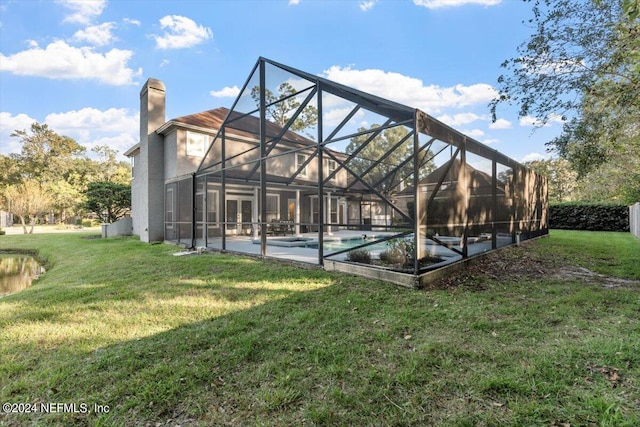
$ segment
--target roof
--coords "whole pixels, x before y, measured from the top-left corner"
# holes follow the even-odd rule
[[[254,139],[258,139],[260,134],[260,122],[259,118],[251,115],[245,115],[234,111],[230,115],[230,109],[223,107],[214,109],[172,119],[159,128],[156,132],[163,135],[167,133],[169,129],[175,126],[187,125],[189,127],[194,127],[214,133],[218,131],[226,119],[228,118],[226,126],[234,135]],[[295,143],[298,145],[314,145],[314,141],[287,129],[281,140]],[[268,137],[275,137],[282,132],[282,127],[272,122],[266,121],[266,128]]]
[[[460,174],[462,167],[462,162],[457,158],[453,158],[451,165],[448,161],[433,171],[427,176],[419,181],[419,185],[422,186],[432,184],[436,184],[442,180],[444,182],[456,182]],[[465,166],[465,172],[470,178],[470,182],[475,187],[493,187],[492,180],[492,176],[475,168],[467,163]],[[399,194],[412,195],[414,191],[414,186],[409,186]],[[498,191],[504,191],[502,182],[498,181],[497,184]]]
[[[140,150],[140,142],[139,142],[125,152],[122,154],[127,157],[132,157],[136,152]]]

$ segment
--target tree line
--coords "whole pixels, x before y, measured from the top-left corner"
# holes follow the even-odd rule
[[[514,104],[520,107],[519,117],[535,117],[542,126],[552,117],[562,117],[565,122],[560,136],[547,143],[548,150],[556,155],[555,159],[528,164],[546,174],[550,181],[552,201],[594,201],[632,203],[640,200],[640,0],[523,0],[532,4],[533,17],[524,23],[533,29],[532,36],[518,47],[518,55],[502,64],[506,71],[498,80],[499,95],[489,104],[495,121],[498,107],[502,104]]]
[[[86,148],[69,137],[60,135],[46,125],[35,122],[28,130],[17,130],[10,135],[21,140],[21,152],[7,155],[0,155],[0,209],[12,213],[20,220],[25,234],[33,231],[33,227],[37,222],[63,224],[84,217],[89,213],[95,213],[101,221],[112,222],[126,214],[131,205],[130,194],[131,169],[128,163],[117,160],[117,151],[105,145],[92,148],[95,160],[89,157]]]

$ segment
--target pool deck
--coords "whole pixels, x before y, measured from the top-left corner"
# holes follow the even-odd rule
[[[266,256],[273,258],[318,265],[319,261],[317,248],[304,247],[303,245],[317,243],[318,233],[305,233],[297,236],[267,236]],[[256,256],[261,256],[261,246],[258,241],[254,241],[251,236],[227,236],[226,241],[226,251],[246,254]],[[388,232],[369,232],[342,230],[330,235],[326,233],[323,237],[324,242],[360,239],[365,235],[374,242],[379,238],[395,234]],[[432,240],[426,239],[424,245],[427,255],[443,258],[443,265],[462,259],[462,256],[444,246],[438,244]],[[491,250],[491,240],[487,239],[468,243],[468,255],[472,256]],[[217,250],[222,250],[222,238],[209,239],[207,248]],[[512,244],[511,238],[498,236],[498,248]],[[327,257],[328,254],[326,250],[324,256],[331,260],[342,261],[346,259],[347,253]],[[375,257],[379,256],[380,250],[372,250],[371,254]],[[199,242],[197,246],[204,246],[204,242]],[[301,243],[296,245],[296,240]]]

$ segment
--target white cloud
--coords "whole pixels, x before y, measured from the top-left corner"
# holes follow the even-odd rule
[[[371,9],[376,4],[377,0],[363,0],[362,2],[361,0],[359,6],[362,11],[367,11]]]
[[[169,64],[171,62],[167,59],[163,59],[158,66],[162,68],[163,67]]]
[[[39,123],[45,123],[55,132],[72,138],[89,150],[98,145],[106,145],[119,151],[121,155],[138,141],[139,125],[139,113],[130,111],[124,108],[112,108],[105,110],[100,110],[93,108],[84,108],[79,110],[60,113],[50,113]],[[15,116],[7,112],[0,112],[0,154],[19,153],[21,149],[19,138],[11,138],[10,134],[16,130],[29,130],[32,123],[39,121],[24,114],[19,114]]]
[[[14,116],[8,112],[0,112],[0,154],[18,153],[21,149],[21,146],[19,138],[9,136],[16,130],[27,130],[37,120],[25,114],[21,113]]]
[[[565,121],[562,116],[558,114],[552,113],[547,118],[546,122],[543,122],[543,120],[531,116],[527,116],[520,118],[519,122],[520,126],[545,127],[550,127],[554,123],[563,124]]]
[[[118,150],[121,155],[138,141],[139,127],[139,112],[132,113],[126,108],[112,108],[105,110],[87,107],[82,109],[60,113],[52,113],[46,116],[45,121],[55,132],[74,138],[78,143],[90,149],[98,145],[105,145]]]
[[[73,39],[82,42],[87,42],[94,46],[102,46],[110,44],[110,43],[115,40],[112,31],[116,26],[114,22],[108,22],[98,25],[85,27],[85,29],[79,30],[74,34]]]
[[[494,144],[500,142],[500,140],[498,139],[492,138],[494,139],[490,138],[489,139],[485,139],[481,141],[484,144],[489,145]]]
[[[571,59],[557,60],[548,55],[543,55],[535,57],[523,57],[519,58],[520,64],[529,74],[560,74],[569,73],[577,69],[584,69],[587,63],[583,60],[575,60]]]
[[[107,0],[59,0],[57,1],[72,12],[71,14],[65,17],[64,22],[84,24],[89,24],[96,17],[100,16],[107,4]]]
[[[450,87],[442,87],[435,85],[425,86],[422,80],[393,72],[386,72],[378,69],[356,70],[349,67],[332,66],[323,73],[326,78],[337,82],[409,106],[419,108],[431,114],[440,113],[442,108],[459,108],[482,103],[487,103],[497,95],[497,91],[489,84],[480,83],[468,86],[460,84]]]
[[[124,108],[111,108],[104,111],[89,107],[79,110],[75,110],[63,113],[51,113],[45,118],[45,122],[57,132],[70,135],[77,134],[84,135],[93,132],[125,132],[134,134],[138,132],[139,119],[137,114],[129,114],[128,110]]]
[[[466,113],[462,113],[451,115],[444,115],[437,117],[437,119],[451,126],[457,126],[471,123],[478,120],[486,120],[486,118],[471,112]]]
[[[487,6],[493,6],[501,3],[502,0],[413,0],[415,5],[425,7],[429,9],[433,9],[449,7],[453,7],[464,6],[469,4],[473,4]]]
[[[337,108],[329,110],[324,112],[323,117],[323,123],[328,126],[336,126],[341,123],[348,114],[353,110],[350,106],[346,108]],[[349,122],[354,123],[356,119],[360,119],[364,117],[365,113],[360,109],[351,119]]]
[[[210,95],[213,97],[219,98],[230,97],[236,97],[239,95],[240,91],[239,87],[235,85],[232,87],[225,87],[222,89],[218,91],[210,91]]]
[[[91,149],[97,146],[107,146],[118,151],[122,160],[125,158],[122,154],[138,142],[138,138],[130,133],[121,133],[121,134],[114,136],[99,137],[95,139],[90,139],[82,144],[83,146],[87,147],[87,154],[90,154]]]
[[[505,119],[498,119],[494,122],[489,124],[489,129],[510,129],[512,126],[511,122]]]
[[[544,160],[550,159],[553,156],[549,153],[542,154],[535,152],[531,152],[533,153],[526,154],[521,160],[522,163],[531,161]]]
[[[94,79],[110,85],[126,85],[134,83],[133,79],[142,74],[142,70],[135,71],[127,66],[134,52],[129,50],[113,49],[103,54],[94,52],[90,47],[71,47],[63,41],[57,41],[50,44],[43,50],[36,45],[27,50],[6,57],[0,53],[0,71],[7,71],[17,75],[37,76],[55,79]]]
[[[289,0],[289,3],[287,4],[292,5],[298,5],[300,2],[300,0]]]
[[[539,127],[544,126],[548,127],[551,126],[549,123],[545,124],[543,124],[542,120],[539,119],[531,116],[524,116],[519,119],[519,124],[520,126],[524,126]]]
[[[187,48],[199,44],[208,39],[212,38],[213,34],[211,29],[197,24],[192,20],[184,16],[172,15],[168,15],[160,19],[160,25],[165,30],[163,36],[155,35],[150,36],[156,40],[156,47],[159,49],[174,49]]]
[[[140,26],[141,24],[141,22],[139,20],[127,18],[124,18],[123,21],[125,24],[129,24],[137,26]]]
[[[471,130],[463,130],[462,133],[473,138],[479,138],[485,135],[484,131],[483,131],[479,129],[473,129]]]

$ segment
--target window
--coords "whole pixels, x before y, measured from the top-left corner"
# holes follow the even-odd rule
[[[279,216],[279,195],[269,195],[268,193],[266,200],[266,208],[267,213],[266,217],[266,221],[269,222],[280,219]]]
[[[217,224],[218,220],[218,212],[219,194],[217,190],[213,190],[209,189],[207,193],[207,212],[206,217],[207,223],[212,224]]]
[[[206,142],[208,139],[207,135],[191,132],[187,131],[186,136],[186,155],[196,157],[203,157],[204,155]]]
[[[307,156],[303,154],[297,153],[296,156],[296,171],[303,164],[307,161]],[[307,166],[309,165],[305,165],[302,169],[299,174],[299,176],[303,177],[307,177]]]
[[[136,157],[135,155],[130,157],[131,171],[131,179],[133,180],[135,176],[135,160],[137,156]]]
[[[338,199],[336,198],[331,198],[330,201],[330,209],[329,207],[330,213],[330,220],[332,224],[338,223]]]
[[[172,228],[175,221],[174,211],[175,207],[174,198],[174,190],[173,186],[171,187],[167,187],[166,192],[166,201],[165,220],[168,228]]]
[[[328,172],[327,176],[331,175],[337,168],[337,164],[335,160],[328,160],[327,162],[327,166]],[[337,179],[337,174],[330,179],[335,180]]]

